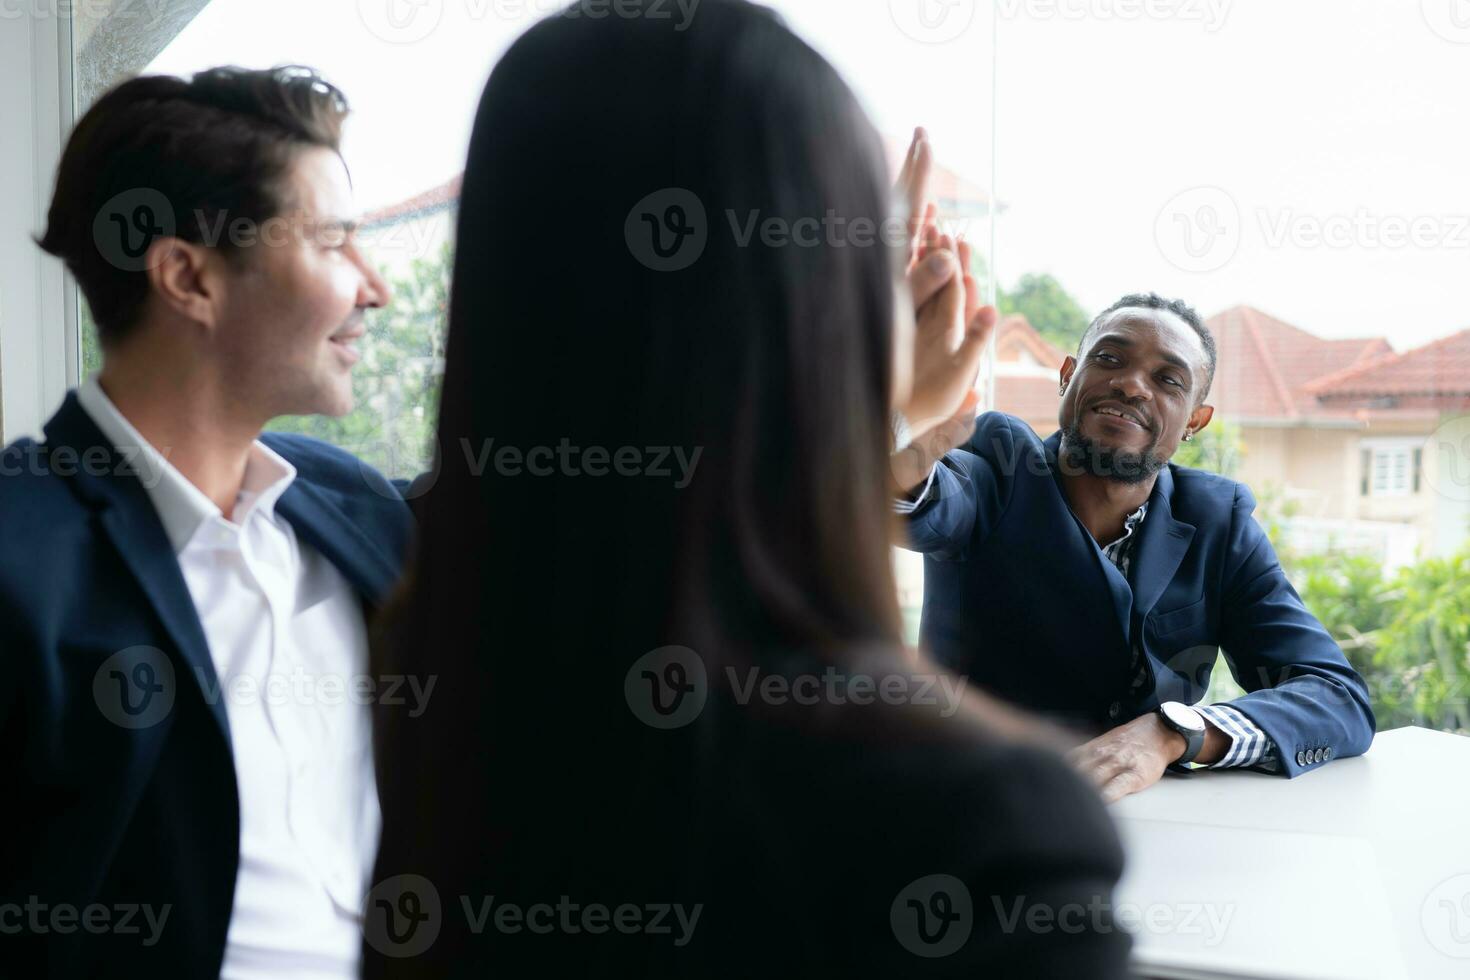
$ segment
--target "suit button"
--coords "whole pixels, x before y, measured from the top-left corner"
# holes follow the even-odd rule
[[[1327,747],[1324,751],[1324,760],[1330,760],[1333,754],[1333,750],[1331,747]]]
[[[1309,764],[1309,761],[1306,752],[1299,750],[1295,757],[1299,766],[1305,766]]]
[[[1325,748],[1319,748],[1315,751],[1315,761],[1320,763],[1326,758],[1326,752]]]
[[[1120,702],[1115,701],[1110,704],[1108,711],[1109,719],[1117,719],[1121,712],[1121,706]]]

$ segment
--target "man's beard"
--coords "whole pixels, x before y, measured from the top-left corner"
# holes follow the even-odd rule
[[[1063,430],[1060,457],[1064,465],[1100,478],[1124,484],[1133,485],[1144,483],[1160,471],[1169,461],[1156,453],[1158,438],[1156,434],[1152,444],[1142,452],[1127,452],[1104,446],[1081,433],[1079,424],[1075,422]]]

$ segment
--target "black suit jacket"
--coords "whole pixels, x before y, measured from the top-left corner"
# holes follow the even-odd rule
[[[71,395],[46,427],[45,444],[22,440],[0,455],[0,645],[5,683],[0,686],[0,739],[8,758],[3,832],[0,836],[0,968],[26,976],[110,975],[160,977],[217,977],[222,960],[237,871],[239,832],[238,800],[227,719],[205,636],[172,548],[141,482]],[[392,486],[347,453],[303,436],[265,435],[262,440],[296,467],[299,476],[275,505],[303,542],[317,549],[344,573],[368,609],[384,599],[398,578],[412,528],[409,511]],[[106,928],[79,928],[90,913],[93,926],[106,920]]]
[[[961,717],[910,719],[883,703],[817,713],[811,707],[765,713],[713,696],[696,723],[676,731],[655,731],[607,756],[591,745],[561,766],[538,766],[509,779],[501,768],[475,776],[471,748],[453,770],[491,787],[487,823],[464,822],[452,799],[462,783],[410,798],[385,795],[385,836],[377,867],[378,901],[395,916],[386,930],[369,920],[365,977],[638,977],[642,978],[945,977],[1079,980],[1124,977],[1130,940],[1111,919],[1112,893],[1123,864],[1114,829],[1095,793],[1050,750],[1000,741]],[[427,751],[406,726],[379,764],[407,765]],[[616,928],[616,909],[639,908],[634,931]],[[601,931],[584,910],[604,908]],[[447,808],[421,817],[426,800]],[[407,900],[400,885],[421,891]],[[553,714],[547,724],[570,724]]]

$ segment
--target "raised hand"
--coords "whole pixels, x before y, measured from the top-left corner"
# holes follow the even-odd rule
[[[982,305],[977,282],[969,271],[972,255],[970,243],[940,233],[936,225],[937,208],[926,199],[934,159],[925,129],[917,129],[906,157],[896,189],[907,205],[910,242],[906,275],[915,311],[916,326],[912,354],[911,391],[907,402],[899,407],[907,420],[917,451],[902,461],[895,459],[895,474],[922,462],[923,447],[951,442],[933,458],[963,441],[963,436],[949,439],[958,428],[957,417],[972,411],[967,393],[972,392],[986,345],[996,322],[996,310]],[[923,438],[941,426],[947,431],[938,441]]]
[[[908,274],[922,257],[921,250],[928,233],[933,231],[938,210],[928,197],[928,187],[932,171],[932,153],[925,128],[917,127],[901,169],[895,191],[896,195],[906,203],[908,224],[908,249],[904,271]]]

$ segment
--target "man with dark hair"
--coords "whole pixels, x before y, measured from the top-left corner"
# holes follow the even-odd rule
[[[1304,608],[1252,513],[1256,502],[1247,488],[1233,480],[1169,463],[1176,449],[1208,426],[1214,410],[1206,401],[1217,363],[1214,340],[1193,308],[1152,294],[1131,294],[1098,315],[1060,369],[1059,431],[1042,441],[1020,419],[988,412],[972,428],[960,415],[894,457],[898,485],[913,488],[897,509],[908,516],[910,547],[925,554],[924,642],[939,660],[998,694],[1096,734],[1072,754],[1109,800],[1152,786],[1169,766],[1252,767],[1293,777],[1332,758],[1361,754],[1370,745],[1375,727],[1366,687],[1324,627]],[[1190,707],[1203,698],[1219,648],[1247,694],[1228,703]]]
[[[301,436],[260,434],[267,421],[284,414],[344,414],[352,408],[351,372],[367,309],[386,305],[390,292],[355,243],[351,183],[338,146],[348,107],[343,95],[308,68],[219,69],[186,79],[138,77],[105,94],[79,122],[64,152],[42,247],[66,261],[95,315],[103,356],[101,374],[67,396],[39,444],[23,439],[0,457],[0,641],[10,673],[0,692],[0,735],[11,756],[8,828],[0,842],[0,909],[25,909],[18,929],[6,920],[3,961],[20,975],[355,977],[360,947],[359,917],[380,829],[368,704],[377,689],[367,671],[367,613],[385,600],[401,569],[412,523],[406,504],[383,478],[345,452]]]

